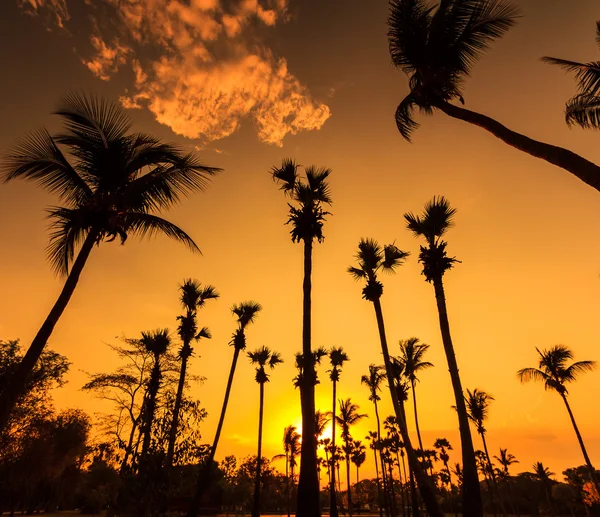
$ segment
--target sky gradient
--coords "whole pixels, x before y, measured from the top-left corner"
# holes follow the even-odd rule
[[[117,336],[138,337],[141,330],[175,326],[179,310],[177,286],[187,276],[215,285],[222,296],[200,312],[200,324],[210,327],[214,339],[201,342],[188,368],[207,380],[191,390],[210,413],[203,426],[204,441],[212,442],[233,351],[227,344],[234,329],[231,304],[252,298],[265,308],[247,332],[249,350],[265,345],[282,353],[285,363],[274,371],[266,391],[264,455],[280,454],[284,426],[300,423],[299,395],[292,386],[294,353],[301,349],[302,247],[290,241],[286,201],[268,174],[284,157],[331,168],[332,214],[325,226],[325,242],[315,246],[313,286],[313,345],[343,346],[351,358],[342,371],[339,398],[351,397],[369,416],[351,432],[359,440],[375,427],[373,412],[360,378],[370,363],[382,363],[373,308],[361,298],[361,288],[346,272],[362,236],[393,243],[413,254],[395,276],[384,276],[383,306],[392,354],[397,352],[397,339],[416,336],[431,346],[428,358],[436,367],[423,373],[417,388],[421,429],[426,445],[444,436],[458,449],[459,441],[451,387],[440,337],[433,289],[419,273],[417,240],[405,229],[402,214],[418,210],[434,195],[445,195],[458,210],[455,228],[448,233],[448,252],[463,261],[445,276],[450,322],[464,388],[480,388],[495,396],[487,425],[490,453],[506,448],[520,460],[513,471],[529,470],[533,461],[542,461],[555,473],[584,462],[561,398],[536,384],[520,385],[515,371],[536,364],[535,348],[563,343],[574,349],[577,359],[600,360],[598,321],[600,301],[600,207],[598,193],[564,171],[512,149],[481,130],[439,114],[418,118],[422,124],[409,145],[397,132],[392,114],[407,91],[406,77],[391,66],[386,41],[387,2],[380,0],[190,0],[126,0],[118,9],[116,0],[4,0],[0,6],[0,30],[9,44],[0,45],[1,151],[32,128],[58,128],[52,111],[61,93],[84,90],[122,101],[130,110],[135,128],[197,151],[206,164],[225,168],[204,194],[195,195],[167,215],[194,238],[204,253],[196,256],[164,238],[146,242],[108,243],[94,249],[73,298],[50,340],[50,347],[72,360],[69,383],[55,394],[58,407],[80,407],[93,414],[106,408],[80,389],[88,372],[110,371],[117,363],[104,343],[117,343]],[[566,147],[600,163],[597,133],[566,127],[562,107],[575,90],[573,79],[538,60],[544,55],[587,61],[599,58],[593,31],[600,12],[595,0],[578,0],[576,6],[542,0],[517,0],[523,15],[517,26],[480,61],[465,89],[466,107],[482,112],[527,135]],[[30,183],[16,182],[0,186],[0,240],[2,244],[0,340],[19,338],[27,346],[59,293],[63,280],[54,277],[44,255],[47,233],[44,208],[58,201]],[[258,391],[252,367],[243,359],[238,368],[218,456],[255,454],[258,416]],[[593,463],[600,464],[600,427],[596,408],[600,378],[599,370],[585,375],[570,390],[570,401]],[[318,373],[317,408],[330,410],[331,389],[324,364]],[[392,413],[384,392],[382,416]],[[412,414],[409,410],[409,429],[415,439]],[[375,470],[368,455],[365,473]]]

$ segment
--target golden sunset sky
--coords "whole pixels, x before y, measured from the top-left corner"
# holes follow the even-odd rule
[[[584,462],[561,398],[536,384],[521,385],[515,371],[536,364],[535,348],[563,343],[574,349],[577,359],[600,360],[600,194],[564,171],[509,148],[481,130],[439,114],[424,118],[410,145],[397,134],[393,114],[407,91],[406,77],[390,65],[386,35],[387,1],[375,0],[127,0],[118,6],[117,0],[2,0],[0,7],[0,70],[0,149],[5,150],[27,131],[42,126],[58,129],[56,118],[50,115],[60,95],[73,90],[97,93],[130,106],[135,128],[197,151],[207,164],[225,168],[204,194],[194,195],[167,216],[194,237],[204,255],[193,254],[170,240],[102,244],[93,251],[76,292],[48,345],[73,361],[67,385],[55,393],[57,407],[80,407],[91,414],[108,408],[81,390],[88,372],[110,371],[118,363],[105,345],[156,327],[176,328],[179,283],[188,276],[216,286],[222,296],[200,312],[200,324],[210,327],[214,338],[199,345],[189,369],[207,381],[190,389],[210,413],[203,426],[203,439],[212,442],[233,350],[227,344],[234,329],[231,304],[252,298],[265,308],[247,332],[249,349],[264,345],[281,352],[286,363],[276,369],[266,390],[264,456],[279,454],[284,426],[300,423],[299,394],[292,386],[294,353],[301,349],[302,247],[289,239],[286,201],[268,173],[284,157],[331,168],[332,213],[325,226],[325,243],[315,246],[313,286],[313,345],[343,346],[351,358],[342,371],[339,398],[351,397],[369,416],[351,432],[359,440],[375,427],[374,412],[360,378],[370,363],[382,363],[373,307],[361,299],[361,288],[347,273],[360,237],[372,237],[413,253],[395,276],[386,276],[383,305],[392,353],[397,353],[398,339],[416,336],[431,346],[428,358],[436,367],[422,373],[417,389],[422,434],[429,447],[437,437],[447,437],[457,450],[459,442],[453,396],[440,337],[433,289],[419,273],[417,240],[405,229],[402,214],[418,210],[434,195],[445,195],[458,210],[455,228],[448,233],[448,252],[463,261],[445,276],[450,321],[464,388],[480,388],[495,396],[487,425],[490,453],[506,448],[520,460],[514,471],[530,470],[533,461],[541,461],[555,473]],[[563,104],[576,90],[572,78],[539,60],[545,55],[588,61],[599,58],[593,30],[600,13],[598,1],[515,0],[524,14],[518,25],[481,60],[465,90],[466,107],[494,117],[515,130],[568,148],[600,163],[600,141],[596,132],[566,128]],[[59,293],[63,280],[53,276],[44,252],[48,236],[44,208],[58,201],[30,183],[16,182],[0,186],[0,240],[2,244],[0,339],[19,339],[27,346]],[[258,416],[258,390],[251,365],[240,360],[218,456],[255,454]],[[599,370],[585,375],[570,390],[570,400],[593,463],[600,464]],[[324,363],[317,392],[317,408],[330,410],[331,390]],[[384,391],[381,416],[392,413]],[[371,454],[362,473],[375,473]],[[416,438],[410,409],[411,435]]]

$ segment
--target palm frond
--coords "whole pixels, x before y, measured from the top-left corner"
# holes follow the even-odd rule
[[[204,327],[196,334],[195,339],[198,340],[202,338],[209,339],[213,338],[212,337],[212,335],[210,331],[207,327]]]
[[[162,234],[185,245],[189,250],[199,252],[201,251],[190,236],[176,225],[160,217],[150,214],[138,212],[125,212],[121,217],[124,229],[127,234],[135,235],[142,238],[146,237],[151,238],[157,235]]]
[[[517,372],[517,376],[521,382],[537,381],[541,381],[546,383],[550,378],[546,373],[542,371],[535,368],[523,368]]]
[[[600,129],[600,95],[579,94],[571,99],[566,104],[565,115],[566,121],[569,126],[578,125],[585,129],[593,128],[594,129]]]
[[[410,142],[412,134],[420,125],[413,119],[416,103],[414,95],[411,93],[404,98],[399,104],[395,113],[395,120],[397,128],[404,139]]]
[[[367,276],[366,272],[362,269],[351,266],[347,268],[347,272],[356,280],[358,280],[366,278]]]
[[[330,187],[327,180],[331,173],[331,169],[323,167],[319,168],[314,166],[310,166],[305,169],[305,172],[308,184],[313,194],[313,200],[323,203],[331,204],[332,202]]]
[[[596,362],[589,360],[585,360],[583,361],[579,361],[572,364],[567,368],[564,371],[562,375],[565,382],[571,382],[575,381],[578,374],[589,372],[594,370],[596,366]]]
[[[258,302],[252,301],[246,301],[238,304],[234,304],[231,309],[232,313],[238,318],[238,321],[242,327],[246,327],[249,323],[253,323],[256,319],[258,313],[262,310],[262,306]]]
[[[590,95],[597,95],[600,91],[600,61],[584,63],[557,58],[549,57],[543,57],[542,60],[547,63],[558,66],[569,73],[573,73],[577,82],[580,93]]]
[[[271,369],[272,369],[278,364],[284,363],[280,353],[278,352],[274,352],[274,350],[271,354],[268,364]]]
[[[410,254],[410,253],[401,250],[393,244],[389,244],[384,246],[383,252],[383,259],[381,263],[381,268],[386,272],[394,272],[396,268],[403,264]]]
[[[297,166],[294,160],[290,159],[283,159],[281,167],[272,167],[271,173],[273,180],[280,185],[280,189],[284,191],[288,195],[292,196],[298,181],[298,177]]]
[[[384,257],[382,248],[376,240],[369,238],[361,238],[358,247],[358,252],[356,256],[362,268],[366,271],[374,271],[378,269]]]

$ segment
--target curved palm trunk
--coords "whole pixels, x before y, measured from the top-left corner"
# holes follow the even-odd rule
[[[347,488],[347,492],[348,512],[349,516],[352,517],[352,505],[351,492],[350,469],[350,458],[348,454],[346,454],[346,460]],[[348,440],[345,440],[346,450],[348,450]]]
[[[6,386],[2,387],[2,393],[0,399],[0,431],[4,430],[9,420],[10,414],[19,398],[24,392],[28,378],[40,357],[55,326],[69,302],[76,287],[83,269],[99,234],[96,230],[91,230],[85,239],[58,298],[46,319],[38,331],[21,362],[14,373],[8,381]]]
[[[184,343],[178,386],[173,412],[172,422],[170,430],[168,448],[166,458],[165,466],[168,475],[172,465],[174,453],[174,449],[177,435],[179,420],[179,416],[186,376],[187,364],[189,357],[188,350],[191,352],[189,343]]]
[[[260,517],[260,492],[261,474],[262,452],[262,433],[263,423],[264,401],[264,383],[260,382],[260,394],[259,417],[258,442],[258,446],[257,461],[255,481],[252,517]]]
[[[460,433],[463,465],[463,513],[465,517],[481,517],[483,513],[482,502],[476,461],[464,396],[450,332],[443,284],[441,276],[433,280],[443,344],[450,374],[454,393]]]
[[[336,451],[335,446],[336,430],[335,426],[336,420],[336,381],[332,380],[333,388],[333,396],[332,429],[332,439],[331,443],[332,449],[333,468],[331,468],[330,495],[330,517],[338,517],[338,514],[335,485],[335,455]]]
[[[414,413],[416,430],[420,449],[423,451],[423,447],[418,420],[417,408],[416,395],[415,387],[415,383],[414,379],[411,379],[412,395],[413,397]]]
[[[423,500],[430,517],[443,517],[444,515],[436,498],[435,492],[428,477],[423,471],[410,441],[407,430],[403,407],[399,400],[393,381],[394,377],[389,354],[381,304],[379,299],[375,299],[373,303],[375,311],[388,382],[393,405],[410,466],[415,476]]]
[[[224,399],[221,412],[212,447],[208,458],[205,464],[203,465],[199,474],[196,490],[187,513],[187,517],[197,517],[203,496],[209,487],[210,476],[224,421],[236,367],[240,351],[238,348],[235,348]]]
[[[591,480],[594,484],[598,492],[600,492],[600,484],[597,477],[596,472],[593,466],[589,457],[574,417],[566,396],[564,393],[560,393],[561,397],[562,397],[568,412],[577,437],[585,461],[590,473]]]
[[[300,471],[297,498],[297,517],[320,517],[319,485],[317,467],[315,408],[315,370],[311,344],[311,284],[312,262],[312,249],[313,245],[312,238],[306,238],[304,242],[304,268],[303,291],[303,320],[302,351],[305,365],[300,388],[302,420],[302,437]]]
[[[374,448],[374,455],[376,472],[376,476],[378,495],[379,511],[380,517],[383,517],[383,505],[381,489],[381,485],[379,475],[378,465],[377,458],[377,448]],[[378,410],[377,402],[378,401],[374,400],[375,412],[377,424],[377,439],[379,442],[380,436],[380,420]]]
[[[542,159],[571,173],[584,182],[595,189],[600,191],[600,167],[592,162],[569,150],[556,146],[535,140],[524,135],[511,130],[497,121],[485,115],[448,103],[440,103],[435,106],[449,116],[473,124],[486,130],[509,145],[532,156]]]

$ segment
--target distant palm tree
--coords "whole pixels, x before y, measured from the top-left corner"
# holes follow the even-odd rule
[[[351,487],[350,476],[350,458],[353,448],[352,438],[350,432],[351,427],[367,416],[367,414],[358,414],[359,406],[348,399],[339,401],[339,413],[335,418],[341,429],[341,436],[344,443],[344,452],[346,461],[347,487],[348,512],[351,517],[352,513]]]
[[[364,444],[359,440],[354,440],[352,444],[351,461],[356,467],[356,486],[358,491],[360,486],[359,483],[360,482],[359,475],[359,468],[363,465],[366,460],[366,448]],[[358,495],[359,502],[358,506],[360,512],[360,495]]]
[[[416,394],[415,385],[418,380],[417,373],[422,370],[433,367],[433,363],[422,360],[430,345],[419,343],[419,338],[413,337],[408,339],[399,341],[400,351],[400,360],[404,367],[404,374],[410,382],[412,390],[414,411],[415,423],[420,449],[423,449],[422,441],[418,421]]]
[[[53,194],[57,194],[65,206],[52,206],[48,211],[52,224],[47,256],[55,272],[66,278],[62,291],[16,370],[3,390],[0,399],[0,431],[4,429],[11,411],[25,388],[27,379],[43,351],[57,323],[69,302],[94,245],[119,239],[123,244],[129,236],[146,237],[163,234],[186,245],[191,250],[199,250],[193,240],[179,227],[156,215],[179,203],[181,198],[206,187],[210,177],[221,169],[205,166],[193,154],[185,154],[178,148],[145,134],[130,133],[131,121],[121,105],[85,95],[71,94],[62,98],[55,113],[64,119],[64,132],[53,137],[44,129],[32,133],[8,152],[2,161],[0,173],[5,182],[20,178],[33,181]]]
[[[311,345],[311,298],[312,252],[314,241],[323,242],[323,224],[328,213],[323,207],[332,203],[328,181],[331,170],[312,166],[305,168],[305,181],[300,177],[297,164],[293,160],[285,159],[280,167],[273,167],[271,173],[274,180],[281,185],[281,190],[290,197],[288,223],[292,225],[291,234],[293,243],[303,241],[304,247],[303,313],[302,354],[305,360],[303,380],[300,388],[303,432],[297,512],[299,517],[314,517],[320,515],[320,498],[317,468],[317,446],[314,429],[316,374]]]
[[[534,476],[542,483],[546,496],[548,505],[550,510],[554,515],[554,506],[552,502],[551,489],[552,478],[555,474],[552,472],[540,462],[535,462],[532,467]]]
[[[596,476],[596,472],[589,457],[567,398],[568,392],[566,384],[576,381],[578,375],[593,370],[597,362],[588,360],[575,362],[567,367],[567,361],[573,360],[573,353],[566,345],[556,345],[547,350],[536,349],[540,357],[537,368],[525,368],[518,371],[517,375],[522,382],[535,381],[543,381],[545,389],[555,391],[560,395],[564,402],[576,434],[581,450],[590,473],[591,480],[596,486],[600,492],[600,484]]]
[[[378,493],[378,501],[379,511],[380,517],[383,517],[383,508],[384,506],[382,498],[381,486],[379,473],[378,456],[378,450],[381,450],[379,445],[380,441],[380,433],[377,431],[369,431],[368,435],[364,438],[370,442],[370,447],[373,451],[376,473],[376,478]]]
[[[322,412],[318,409],[315,413],[315,435],[318,441],[319,439],[324,433],[326,429],[327,425],[331,419],[331,412]]]
[[[255,480],[254,495],[253,504],[252,517],[260,517],[260,495],[261,475],[262,453],[262,438],[264,405],[264,384],[269,381],[269,376],[265,368],[267,365],[271,370],[278,364],[283,362],[279,353],[272,351],[268,348],[264,346],[256,350],[248,353],[251,363],[256,366],[255,380],[259,385],[259,392],[260,394],[259,403],[258,447]]]
[[[187,517],[196,517],[198,513],[204,495],[209,487],[209,483],[215,456],[223,426],[228,403],[236,367],[240,352],[246,349],[246,336],[245,331],[248,325],[255,321],[258,313],[262,310],[262,306],[258,303],[253,301],[248,301],[238,304],[234,304],[231,310],[237,321],[237,328],[233,334],[230,345],[234,347],[234,352],[223,403],[212,447],[199,475],[194,496],[191,502],[188,510]]]
[[[576,124],[584,128],[600,128],[600,61],[584,63],[549,57],[544,57],[543,60],[548,63],[560,66],[567,71],[575,74],[578,85],[578,93],[566,103],[566,121],[568,125]],[[600,20],[596,24],[596,42],[600,47]]]
[[[333,403],[332,415],[337,415],[337,410],[336,406],[337,400],[337,383],[340,377],[342,367],[345,362],[349,360],[348,356],[344,351],[342,347],[333,347],[329,353],[329,358],[331,366],[330,375],[330,380],[332,381]],[[331,469],[330,494],[330,517],[337,517],[338,513],[335,489],[335,469]],[[336,422],[337,418],[332,418],[332,449],[336,449]]]
[[[494,457],[502,467],[503,472],[505,477],[508,478],[509,476],[509,469],[510,465],[514,464],[519,462],[513,454],[508,453],[507,449],[500,448],[500,456],[494,456]]]
[[[288,517],[291,515],[291,487],[294,482],[294,469],[296,465],[296,457],[299,453],[300,449],[300,443],[301,435],[297,432],[297,428],[291,425],[284,428],[283,442],[284,450],[284,454],[279,454],[273,457],[273,460],[281,458],[285,459],[286,492],[286,500]]]
[[[448,483],[452,488],[452,482],[451,473],[448,462],[449,462],[449,456],[448,451],[453,449],[449,441],[445,438],[437,438],[434,443],[434,449],[439,450],[439,459],[443,462],[446,473],[448,477]]]
[[[451,117],[482,128],[509,145],[534,157],[542,159],[571,173],[595,189],[600,191],[600,167],[571,151],[533,139],[512,130],[490,117],[452,103],[457,100],[464,105],[463,84],[470,75],[473,65],[494,40],[503,36],[514,24],[519,13],[510,3],[500,0],[443,0],[435,11],[426,0],[392,0],[388,22],[388,43],[393,64],[408,76],[410,92],[400,103],[395,114],[396,124],[402,136],[409,141],[418,124],[413,117],[415,109],[426,115],[438,110]]]
[[[378,272],[394,272],[404,261],[409,255],[392,244],[381,247],[374,239],[360,239],[357,256],[358,267],[352,266],[348,268],[348,272],[357,280],[364,280],[365,284],[362,290],[363,298],[373,303],[375,312],[388,383],[393,405],[402,435],[402,439],[406,450],[409,464],[416,478],[426,508],[431,517],[444,517],[436,497],[434,489],[428,477],[422,470],[408,435],[404,414],[404,410],[393,382],[395,377],[389,353],[381,303],[381,297],[383,293],[383,285],[378,278]]]
[[[181,363],[179,381],[174,406],[167,453],[165,464],[167,470],[171,468],[178,428],[180,410],[186,378],[187,363],[193,352],[191,342],[202,338],[211,339],[211,334],[206,326],[198,330],[197,319],[197,310],[203,307],[207,300],[216,299],[220,296],[213,285],[202,286],[197,280],[186,279],[180,287],[181,295],[180,299],[184,314],[179,316],[178,334],[182,342],[182,346],[179,352]]]
[[[463,506],[465,517],[480,517],[482,513],[482,502],[473,445],[463,391],[449,325],[443,281],[444,274],[453,267],[457,260],[447,255],[446,250],[447,243],[442,238],[448,229],[452,227],[456,210],[451,207],[447,199],[440,196],[427,203],[421,216],[410,213],[404,215],[408,228],[416,237],[425,237],[426,245],[420,247],[419,261],[422,265],[426,281],[433,284],[435,293],[442,339],[453,388],[459,424],[463,465]]]

